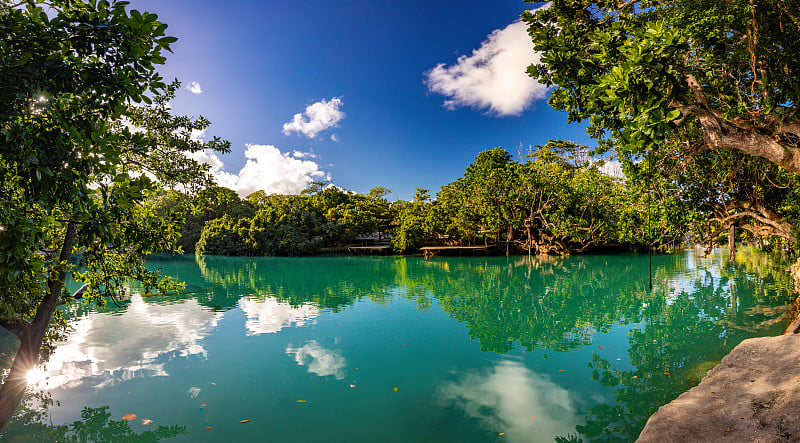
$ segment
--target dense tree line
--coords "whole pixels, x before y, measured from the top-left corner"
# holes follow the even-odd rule
[[[763,159],[752,159],[735,151],[708,151],[688,157],[682,151],[666,149],[637,161],[623,158],[624,177],[603,173],[604,159],[590,155],[589,148],[572,142],[552,140],[545,145],[532,147],[529,155],[518,161],[501,147],[483,151],[466,168],[464,175],[440,188],[432,199],[429,189],[418,188],[412,201],[387,201],[388,189],[378,186],[364,195],[316,181],[299,195],[276,195],[258,191],[242,199],[232,190],[212,185],[193,194],[161,190],[153,193],[145,206],[157,216],[183,218],[177,235],[182,251],[213,255],[304,255],[345,251],[345,246],[358,244],[358,235],[379,232],[390,238],[394,253],[412,253],[425,245],[490,245],[496,253],[571,254],[614,249],[670,251],[689,238],[710,247],[721,243],[752,242],[766,248],[790,248],[797,240],[796,228],[800,215],[797,177]]]
[[[390,191],[377,186],[365,195],[350,192],[322,183],[314,183],[299,195],[269,195],[262,191],[258,191],[242,199],[232,190],[216,186],[209,187],[193,195],[172,190],[154,192],[145,206],[161,216],[172,214],[185,220],[179,228],[180,238],[178,242],[184,251],[213,255],[304,255],[323,252],[329,248],[352,241],[358,234],[389,230],[392,219],[392,206],[385,197]]]
[[[299,195],[271,195],[258,191],[241,200],[232,190],[212,186],[193,195],[170,191],[153,193],[147,205],[161,217],[172,211],[186,220],[180,229],[180,244],[184,251],[215,255],[303,255],[342,251],[344,246],[356,243],[357,235],[378,232],[390,235],[392,249],[399,253],[415,252],[422,245],[492,245],[497,252],[564,255],[613,248],[645,248],[649,245],[664,251],[678,246],[697,224],[700,217],[677,193],[661,184],[646,180],[648,164],[629,164],[627,170],[634,179],[610,176],[602,171],[603,160],[589,156],[587,147],[564,141],[552,141],[543,146],[535,146],[526,158],[516,162],[502,147],[483,151],[467,166],[463,176],[444,186],[431,198],[429,189],[418,189],[412,201],[387,201],[389,189],[378,187],[363,195],[322,183],[315,183]]]

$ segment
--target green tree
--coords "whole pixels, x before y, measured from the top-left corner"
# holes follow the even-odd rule
[[[529,67],[528,73],[546,85],[556,85],[548,104],[567,113],[569,121],[590,120],[589,133],[628,156],[659,148],[665,142],[677,143],[688,149],[729,149],[764,158],[794,173],[800,173],[800,120],[796,114],[800,90],[800,43],[796,37],[800,31],[800,11],[797,0],[630,0],[626,2],[555,0],[549,8],[523,14],[536,50],[542,54],[540,62]]]
[[[800,207],[798,203],[797,185],[800,177],[762,158],[755,158],[738,151],[728,150],[702,151],[688,158],[680,149],[665,150],[655,157],[653,168],[648,174],[655,177],[655,182],[667,185],[671,193],[680,200],[680,204],[689,210],[687,222],[695,233],[709,245],[715,243],[721,234],[727,233],[731,255],[735,255],[735,230],[746,233],[750,238],[763,244],[765,238],[781,238],[793,243],[797,241],[796,229]]]
[[[166,105],[179,84],[166,85],[155,70],[176,38],[165,36],[166,26],[153,14],[126,9],[127,2],[47,2],[47,13],[35,0],[18,4],[5,0],[0,2],[0,193],[0,322],[19,336],[21,345],[0,393],[0,429],[5,426],[24,393],[27,372],[37,360],[54,315],[59,319],[55,306],[70,297],[63,288],[66,275],[74,270],[70,260],[76,252],[87,269],[73,277],[90,284],[84,298],[102,303],[102,296],[120,289],[119,280],[133,276],[148,286],[165,290],[173,284],[144,269],[142,254],[164,248],[165,229],[169,230],[175,220],[145,221],[136,218],[151,215],[135,208],[155,186],[152,176],[166,186],[198,180],[197,187],[207,184],[205,169],[182,154],[208,148],[225,151],[229,145],[217,139],[205,144],[191,139],[191,130],[209,126],[206,120],[171,116]]]
[[[251,219],[247,218],[235,219],[229,215],[225,214],[221,217],[206,221],[199,239],[196,244],[196,251],[201,254],[234,256],[247,255],[253,255],[255,250],[250,240],[250,233]]]
[[[391,240],[391,245],[393,250],[400,253],[413,251],[422,246],[424,241],[429,237],[430,232],[426,223],[426,212],[431,205],[427,205],[422,201],[416,200],[411,202],[400,201],[394,203],[393,208],[396,212]],[[423,190],[418,189],[417,195],[421,197],[427,197],[427,189]]]

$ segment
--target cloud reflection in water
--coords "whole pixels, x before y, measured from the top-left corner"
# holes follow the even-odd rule
[[[239,306],[247,316],[245,326],[248,335],[257,335],[277,332],[284,328],[292,325],[303,326],[312,321],[319,313],[319,309],[311,304],[305,304],[296,308],[285,302],[281,302],[271,296],[261,299],[249,297],[239,300]]]
[[[215,328],[223,314],[206,309],[193,298],[170,304],[146,303],[140,295],[133,295],[126,310],[112,314],[104,313],[92,313],[71,323],[74,330],[63,343],[58,344],[54,353],[43,367],[34,369],[35,373],[29,377],[34,387],[49,389],[64,387],[72,388],[86,384],[100,388],[142,375],[157,376],[167,376],[164,366],[170,356],[186,357],[192,355],[205,358],[207,353],[200,341]]]
[[[506,440],[523,442],[538,441],[553,441],[554,436],[559,435],[564,436],[575,431],[575,426],[583,421],[576,415],[575,400],[573,394],[546,378],[535,373],[517,361],[503,360],[485,374],[469,373],[461,375],[458,381],[448,382],[440,388],[440,399],[443,405],[456,407],[463,410],[468,417],[481,420],[486,428],[497,433],[504,432]]]
[[[339,351],[326,349],[314,340],[310,340],[303,346],[299,348],[293,348],[290,346],[286,348],[286,353],[294,357],[294,360],[300,365],[307,366],[308,372],[323,377],[332,375],[338,380],[345,379],[347,362]]]

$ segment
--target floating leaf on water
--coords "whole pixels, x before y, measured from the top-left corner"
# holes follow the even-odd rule
[[[201,404],[201,406],[199,407],[203,408],[207,405],[205,404]]]
[[[298,403],[304,403],[308,401],[305,400],[297,400]]]
[[[355,388],[355,384],[350,384],[351,389],[352,388]]]
[[[252,420],[246,419],[244,420],[240,420],[240,423],[247,423],[251,421]]]
[[[393,389],[394,392],[397,392],[398,390],[397,386],[396,388],[395,386]]]
[[[505,434],[506,433],[502,432],[498,434],[501,436]]]
[[[634,379],[638,379],[638,376],[633,376],[630,378]]]
[[[210,383],[213,385],[216,385],[216,383],[214,382]]]
[[[146,419],[142,419],[141,424],[144,425],[148,425],[154,422],[152,421],[154,420]]]
[[[134,420],[138,417],[137,416],[136,414],[124,414],[122,418],[123,421],[129,421]]]
[[[213,428],[211,427],[206,427],[207,430],[211,430]]]
[[[535,417],[536,416],[531,416],[531,419],[534,419]]]
[[[669,372],[665,372],[662,374],[666,375],[670,375],[670,373]]]
[[[598,349],[604,349],[604,346],[597,346]]]

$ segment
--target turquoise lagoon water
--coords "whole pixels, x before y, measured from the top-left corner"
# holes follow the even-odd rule
[[[11,441],[50,441],[78,434],[94,440],[139,439],[143,441],[342,441],[501,441],[520,442],[589,439],[634,440],[652,412],[695,384],[734,346],[749,337],[780,334],[792,314],[787,307],[793,297],[786,274],[769,266],[763,257],[740,252],[738,263],[727,262],[724,250],[706,259],[689,250],[681,255],[653,256],[654,288],[649,289],[647,255],[613,255],[538,259],[527,257],[465,257],[425,259],[413,257],[319,257],[309,258],[155,257],[148,263],[187,283],[185,294],[177,296],[144,296],[135,292],[129,299],[98,309],[76,303],[65,308],[74,329],[45,365],[31,373],[31,394],[3,437]],[[136,414],[136,420],[121,421],[125,414]]]

